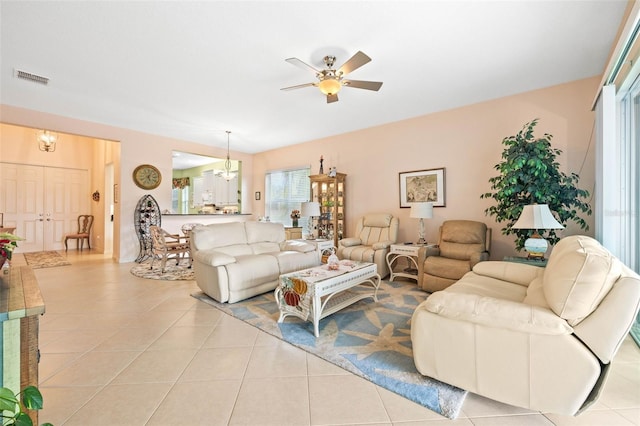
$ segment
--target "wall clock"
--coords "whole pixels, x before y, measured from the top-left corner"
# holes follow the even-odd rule
[[[162,179],[160,171],[155,167],[151,165],[147,164],[142,164],[135,168],[133,175],[133,179],[136,185],[141,188],[147,190],[153,189],[157,188],[160,184]]]

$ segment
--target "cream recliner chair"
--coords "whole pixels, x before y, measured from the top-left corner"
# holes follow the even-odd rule
[[[399,224],[399,220],[390,214],[384,213],[377,213],[373,214],[368,214],[362,217],[357,221],[356,226],[355,237],[344,238],[338,242],[337,255],[339,259],[345,259],[375,263],[377,267],[378,274],[383,278],[389,274],[389,270],[386,261],[386,256],[389,251],[391,244],[397,243]]]
[[[492,261],[479,263],[459,281],[446,289],[432,294],[414,310],[411,325],[414,363],[420,373],[480,395],[509,404],[529,409],[568,415],[577,415],[597,399],[608,374],[611,362],[635,320],[640,304],[640,276],[625,266],[594,239],[584,236],[570,236],[559,241],[551,253],[546,269],[526,264]]]
[[[424,290],[430,292],[442,290],[455,282],[472,269],[478,262],[488,260],[491,240],[491,229],[481,222],[466,220],[449,220],[444,222],[440,228],[438,242],[436,247],[424,247],[419,250],[418,261],[418,286]]]

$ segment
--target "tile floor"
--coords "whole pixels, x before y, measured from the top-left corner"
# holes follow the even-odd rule
[[[70,266],[35,270],[46,304],[46,312],[40,323],[40,384],[46,408],[40,413],[40,422],[51,422],[57,426],[130,425],[436,425],[640,425],[640,351],[630,339],[626,340],[615,360],[610,379],[599,402],[584,414],[576,418],[529,411],[495,402],[473,394],[468,395],[459,418],[452,421],[274,338],[191,297],[190,293],[197,290],[195,283],[146,280],[137,278],[129,273],[132,264],[118,264],[85,250],[81,253],[69,251]],[[21,256],[16,256],[15,263],[19,265]]]

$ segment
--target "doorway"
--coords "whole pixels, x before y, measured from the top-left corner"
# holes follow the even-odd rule
[[[64,249],[64,234],[77,232],[77,217],[90,211],[89,201],[86,195],[88,191],[88,170],[6,163],[0,163],[0,209],[4,214],[4,225],[16,228],[15,234],[25,239],[18,246],[17,252],[32,252]]]

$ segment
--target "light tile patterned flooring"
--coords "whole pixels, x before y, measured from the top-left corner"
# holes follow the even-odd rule
[[[468,395],[459,418],[452,421],[285,343],[190,297],[197,288],[194,282],[156,281],[137,278],[129,273],[132,264],[118,264],[86,250],[81,253],[69,251],[70,266],[35,270],[46,304],[46,312],[40,323],[40,383],[45,405],[38,421],[63,425],[123,425],[422,425],[640,425],[640,351],[628,337],[613,363],[612,373],[600,401],[578,418],[534,412],[498,403],[473,394]],[[19,265],[21,256],[16,256],[14,264]]]

